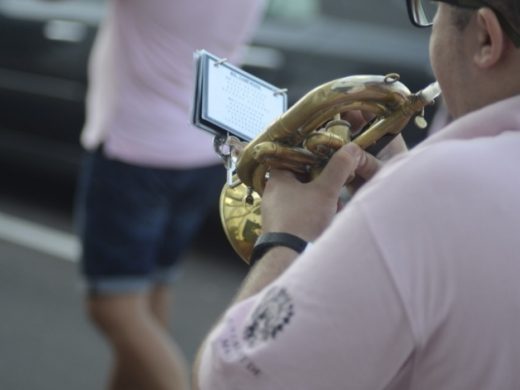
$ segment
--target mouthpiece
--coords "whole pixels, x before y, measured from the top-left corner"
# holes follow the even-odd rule
[[[432,83],[417,93],[417,94],[420,98],[426,102],[430,103],[434,101],[441,93],[441,90],[438,82],[437,81]]]

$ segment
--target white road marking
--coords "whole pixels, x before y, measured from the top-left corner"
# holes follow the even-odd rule
[[[0,212],[0,239],[10,242],[68,261],[77,262],[80,254],[80,245],[79,241],[75,235],[61,231]]]

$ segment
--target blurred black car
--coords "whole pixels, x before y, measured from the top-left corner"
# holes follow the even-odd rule
[[[34,0],[0,0],[0,155],[4,164],[28,164],[37,170],[50,168],[59,173],[75,173],[81,151],[78,141],[78,135],[84,119],[84,99],[86,87],[86,63],[99,21],[103,15],[102,1],[93,0],[53,2]]]
[[[17,164],[29,166],[37,172],[50,170],[56,174],[75,175],[81,153],[78,139],[84,119],[84,100],[87,82],[86,75],[87,61],[98,25],[104,14],[105,0],[0,0],[0,161],[4,164]],[[247,56],[244,69],[282,88],[288,88],[290,104],[294,102],[306,92],[321,83],[352,74],[382,74],[397,72],[402,75],[401,80],[412,90],[420,89],[433,80],[428,64],[427,49],[427,32],[412,28],[408,21],[403,0],[373,0],[355,1],[333,0],[271,0],[264,21],[256,34]],[[425,136],[422,132],[407,130],[405,134],[409,143],[414,144]]]

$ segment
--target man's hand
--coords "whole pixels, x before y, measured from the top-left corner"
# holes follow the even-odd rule
[[[367,161],[361,164],[361,167],[356,171],[356,175],[348,179],[347,185],[348,191],[351,196],[373,176],[379,169],[382,164],[393,157],[408,150],[405,142],[401,134],[397,136],[377,154],[377,159],[370,155],[365,153]]]
[[[337,151],[317,178],[308,183],[302,183],[289,171],[272,170],[262,198],[262,224],[263,232],[286,232],[294,234],[308,241],[313,241],[327,228],[338,210],[338,201],[343,186],[354,177],[358,176],[366,180],[373,176],[380,166],[380,162],[373,156],[365,152],[355,144],[351,143],[346,145]]]

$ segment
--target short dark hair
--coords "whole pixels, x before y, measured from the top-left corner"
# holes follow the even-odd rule
[[[473,16],[474,10],[471,10],[463,8],[456,8],[454,7],[452,11],[453,18],[453,22],[455,26],[459,31],[463,31],[467,26],[469,23],[472,16]]]
[[[516,31],[520,31],[520,0],[487,0],[483,3],[487,3],[492,8],[500,13],[510,24]],[[472,15],[472,11],[464,8],[455,7],[453,12],[454,18],[454,22],[457,28],[462,31],[468,24]]]
[[[511,25],[516,31],[520,30],[520,0],[488,0],[489,4],[502,14],[503,16]]]

